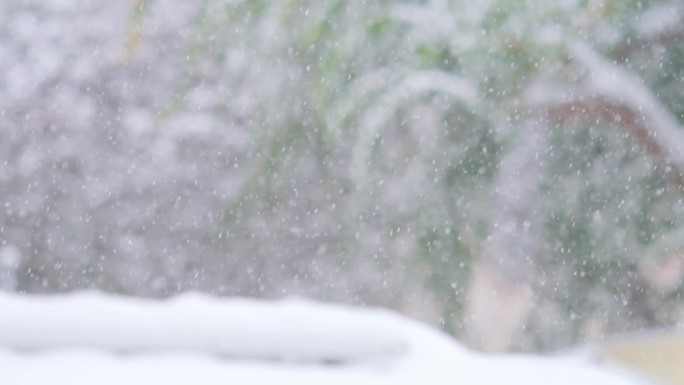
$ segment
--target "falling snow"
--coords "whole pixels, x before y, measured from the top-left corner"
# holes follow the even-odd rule
[[[677,1],[491,1],[265,2],[252,0],[220,2],[25,0],[0,3],[0,224],[0,291],[36,294],[90,290],[133,297],[168,298],[191,290],[218,297],[280,299],[295,296],[319,301],[388,308],[438,328],[473,348],[494,351],[542,352],[606,340],[617,334],[679,328],[684,322],[684,3]]]

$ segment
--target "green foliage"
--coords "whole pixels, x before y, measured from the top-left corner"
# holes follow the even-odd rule
[[[532,284],[543,297],[581,319],[566,326],[571,340],[581,339],[582,319],[627,306],[635,313],[642,304],[610,300],[585,303],[578,295],[612,298],[643,288],[638,265],[657,241],[681,227],[682,204],[678,188],[669,180],[660,161],[620,124],[577,113],[574,119],[556,122],[528,101],[529,92],[540,85],[571,92],[583,76],[568,51],[579,40],[610,56],[606,59],[644,80],[666,107],[681,119],[684,115],[682,89],[684,50],[676,44],[629,46],[630,39],[637,39],[634,22],[645,10],[665,3],[656,1],[513,1],[343,2],[292,1],[284,2],[244,1],[231,3],[207,2],[198,17],[199,40],[189,44],[188,55],[229,67],[231,54],[250,64],[237,67],[223,80],[232,91],[250,100],[248,110],[229,112],[243,117],[253,133],[249,179],[227,213],[224,225],[233,234],[245,229],[250,218],[268,222],[266,229],[249,233],[276,245],[298,242],[329,246],[330,259],[343,268],[335,278],[356,286],[364,302],[388,302],[400,308],[408,294],[400,290],[406,279],[418,279],[437,297],[446,329],[459,332],[472,261],[480,259],[497,220],[495,192],[500,186],[500,163],[526,143],[520,128],[528,118],[544,122],[545,149],[536,156],[541,174],[528,191],[537,204],[528,215],[542,218],[541,241],[533,258],[536,268],[549,278]],[[312,210],[321,210],[334,241],[319,234],[303,240],[287,231],[292,222],[302,222]],[[404,228],[408,259],[394,258],[390,249],[399,237],[389,229]],[[356,270],[370,266],[376,267],[375,278],[355,280]],[[377,294],[380,281],[391,283],[393,298]],[[180,86],[179,96],[195,86],[189,75]],[[638,323],[611,321],[607,323],[624,330]],[[559,342],[551,336],[541,336],[543,347]]]

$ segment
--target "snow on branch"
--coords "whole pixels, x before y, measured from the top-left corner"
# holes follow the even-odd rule
[[[684,8],[677,2],[662,4],[657,5],[642,13],[633,23],[634,37],[627,40],[613,51],[613,55],[617,58],[625,58],[632,52],[646,47],[650,47],[660,44],[674,44],[684,38]]]
[[[577,86],[565,88],[565,92],[551,91],[545,88],[536,88],[527,94],[527,101],[531,106],[545,108],[551,118],[558,120],[578,119],[593,120],[600,119],[618,124],[628,130],[645,148],[662,162],[680,188],[684,188],[684,131],[677,119],[653,94],[638,76],[605,59],[585,44],[576,41],[570,48],[570,58],[584,70],[583,78]]]
[[[443,95],[452,99],[471,110],[475,111],[481,102],[476,85],[468,79],[441,71],[432,70],[413,72],[396,85],[390,87],[361,115],[358,125],[358,136],[352,152],[352,176],[359,187],[364,186],[367,180],[368,166],[371,156],[373,144],[379,137],[390,119],[407,101],[418,96],[433,93]],[[363,187],[358,188],[363,191]]]

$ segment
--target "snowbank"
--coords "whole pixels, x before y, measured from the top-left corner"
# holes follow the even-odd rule
[[[297,300],[274,303],[239,300],[225,301],[189,293],[167,301],[155,301],[117,297],[104,298],[93,293],[61,297],[40,297],[29,300],[25,297],[0,296],[0,308],[4,310],[0,323],[0,345],[26,351],[84,348],[123,353],[190,352],[237,358],[342,362],[369,357],[397,354],[405,352],[407,343],[397,326],[383,323],[385,314],[378,312],[366,312],[359,316],[343,308],[316,306]]]
[[[274,302],[239,299],[217,299],[195,294],[185,294],[173,299],[162,301],[113,297],[95,293],[47,296],[20,296],[0,293],[0,382],[4,385],[31,384],[219,384],[413,384],[425,382],[435,384],[546,384],[637,384],[636,380],[613,369],[601,368],[581,357],[563,359],[480,355],[465,349],[446,336],[420,324],[383,310],[362,309],[297,300]]]

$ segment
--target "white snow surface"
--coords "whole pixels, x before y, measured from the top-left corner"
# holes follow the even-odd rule
[[[584,356],[558,358],[478,354],[460,346],[448,336],[388,311],[309,302],[304,300],[264,301],[241,299],[219,299],[196,294],[186,294],[164,301],[116,297],[90,292],[70,295],[35,296],[0,293],[0,383],[4,385],[35,384],[67,385],[94,384],[376,384],[598,384],[611,385],[644,383],[618,368],[604,367]]]

